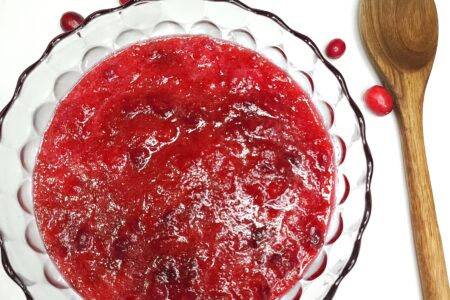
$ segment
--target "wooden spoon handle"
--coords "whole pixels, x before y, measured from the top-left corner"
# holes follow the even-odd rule
[[[422,121],[422,105],[418,104],[423,102],[416,99],[411,99],[411,97],[423,97],[425,91],[418,91],[413,88],[407,90],[403,90],[405,99],[398,99],[402,104],[398,111],[400,127],[402,138],[404,155],[409,193],[411,217],[414,238],[417,258],[421,281],[423,296],[425,300],[441,300],[450,299],[450,295],[446,267],[441,238],[439,231],[431,187],[424,144]]]

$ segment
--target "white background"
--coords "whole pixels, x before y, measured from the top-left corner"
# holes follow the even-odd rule
[[[367,88],[379,82],[362,49],[357,26],[357,14],[358,0],[243,0],[248,5],[272,11],[285,20],[290,26],[310,36],[323,48],[331,38],[339,37],[347,41],[347,51],[344,57],[334,62],[346,78],[352,95],[363,111],[368,124],[368,140],[374,155],[375,169],[373,184],[373,215],[363,239],[360,257],[354,269],[344,280],[336,295],[335,300],[352,299],[376,300],[381,299],[421,299],[410,224],[408,203],[397,123],[394,114],[382,118],[372,115],[363,104],[362,95]],[[64,11],[73,10],[85,15],[102,8],[117,6],[118,0],[93,1],[89,0],[0,0],[0,108],[12,97],[18,75],[41,55],[51,38],[60,33],[59,18]],[[424,114],[425,140],[437,212],[447,260],[447,266],[450,266],[450,199],[449,186],[450,156],[448,152],[450,101],[449,89],[450,79],[450,2],[446,0],[435,0],[439,14],[440,36],[438,52],[426,95]],[[20,300],[24,298],[20,290],[11,282],[0,267],[0,300]]]

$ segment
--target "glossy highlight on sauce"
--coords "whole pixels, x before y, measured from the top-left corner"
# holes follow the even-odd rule
[[[322,246],[334,198],[335,166],[331,141],[308,97],[283,71],[256,53],[222,41],[197,36],[160,39],[133,46],[105,60],[88,73],[60,104],[45,135],[34,172],[35,211],[43,238],[49,253],[69,283],[86,299],[275,299],[287,292],[299,279]]]

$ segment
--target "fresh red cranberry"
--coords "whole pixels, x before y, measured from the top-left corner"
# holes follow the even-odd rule
[[[77,28],[84,20],[83,16],[75,12],[67,12],[62,15],[62,16],[60,20],[60,25],[62,29],[66,32],[71,31]]]
[[[393,98],[391,94],[387,89],[382,86],[377,85],[368,89],[365,94],[364,97],[366,104],[370,109],[374,113],[377,115],[382,116],[389,114],[393,109],[394,101],[393,103]]]
[[[129,0],[119,0],[119,1],[121,5],[125,5],[127,3],[131,1]]]
[[[346,48],[346,46],[345,42],[341,39],[332,39],[334,40],[330,41],[326,49],[326,53],[329,58],[336,59],[340,58],[345,52]]]

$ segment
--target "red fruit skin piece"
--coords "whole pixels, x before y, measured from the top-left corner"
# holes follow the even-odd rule
[[[373,113],[379,116],[384,116],[390,113],[393,109],[394,104],[392,95],[387,89],[382,86],[376,85],[367,90],[364,96],[364,101],[365,99],[366,104]]]
[[[120,4],[123,5],[127,4],[127,3],[131,1],[129,0],[119,0]]]
[[[72,12],[67,12],[63,14],[60,20],[60,25],[62,29],[66,32],[71,31],[75,29],[83,23],[84,19],[85,18],[78,13],[74,12],[70,11]]]
[[[333,59],[337,59],[341,57],[345,52],[346,50],[346,46],[345,42],[341,39],[333,39],[328,45],[326,49],[326,53],[329,58]]]

